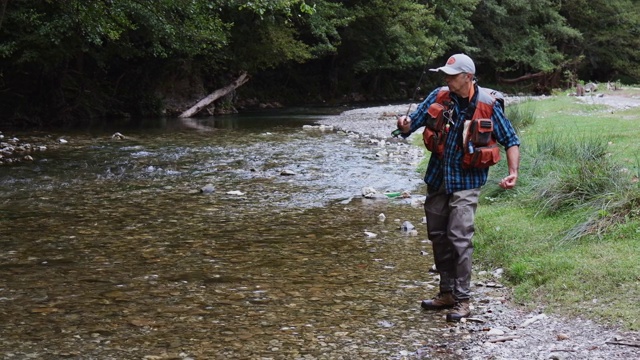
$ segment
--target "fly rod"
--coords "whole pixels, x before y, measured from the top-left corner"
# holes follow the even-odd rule
[[[411,109],[412,103],[415,99],[419,90],[424,77],[427,71],[428,65],[433,55],[437,45],[444,33],[445,29],[449,23],[453,10],[452,6],[447,14],[447,18],[443,27],[439,35],[436,39],[431,49],[425,62],[425,64],[421,74],[416,85],[408,107],[406,112],[404,116],[408,117]],[[393,137],[398,137],[402,133],[400,129],[396,129],[391,133]],[[397,115],[396,118],[400,118],[400,115]]]

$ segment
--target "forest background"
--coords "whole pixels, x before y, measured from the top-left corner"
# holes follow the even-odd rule
[[[62,0],[0,0],[0,125],[23,127],[47,127],[79,125],[92,119],[177,115],[211,92],[224,87],[245,76],[248,81],[210,106],[205,114],[228,112],[268,103],[286,106],[408,101],[422,96],[442,79],[426,75],[424,69],[441,65],[451,53],[465,52],[474,58],[480,83],[513,92],[548,93],[555,88],[568,88],[585,81],[627,83],[640,81],[640,0],[460,0],[456,1],[378,0],[333,1],[329,0]]]

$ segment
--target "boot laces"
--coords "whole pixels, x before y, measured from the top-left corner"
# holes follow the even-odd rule
[[[457,301],[454,306],[454,310],[463,310],[465,309],[465,305],[464,303],[460,301],[460,302]]]

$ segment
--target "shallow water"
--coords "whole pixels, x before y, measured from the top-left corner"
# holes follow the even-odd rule
[[[157,127],[127,128],[124,141],[112,139],[113,127],[55,134],[14,134],[19,138],[50,143],[49,150],[34,155],[35,162],[0,168],[0,354],[3,358],[160,359],[357,359],[452,358],[441,313],[421,313],[418,300],[434,293],[435,279],[427,271],[431,265],[430,249],[425,240],[421,207],[402,200],[370,200],[360,198],[361,187],[372,186],[380,191],[422,191],[420,176],[410,165],[377,159],[375,146],[340,134],[303,131],[301,125],[313,123],[319,116],[284,115],[184,122],[171,120]],[[410,236],[399,229],[402,221],[409,221],[418,227],[419,236]],[[199,192],[207,184],[216,188],[212,193]],[[59,136],[70,142],[54,146]],[[365,237],[365,230],[378,234],[375,238]],[[292,170],[296,175],[281,176],[283,170]],[[377,218],[381,212],[388,218],[383,222]]]

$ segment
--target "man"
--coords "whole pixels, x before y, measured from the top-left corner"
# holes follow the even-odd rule
[[[399,116],[397,125],[404,138],[425,125],[424,139],[427,146],[432,151],[424,179],[427,184],[427,195],[424,206],[427,222],[428,237],[432,242],[435,265],[440,275],[439,292],[433,299],[422,301],[421,307],[428,310],[451,309],[447,316],[447,321],[457,321],[470,315],[470,286],[472,265],[474,218],[479,198],[480,188],[487,182],[488,166],[499,160],[499,150],[495,145],[492,149],[498,152],[489,163],[474,162],[473,154],[489,151],[491,147],[475,148],[470,139],[469,124],[472,120],[481,121],[493,130],[489,133],[494,144],[499,143],[506,149],[508,173],[498,184],[504,189],[511,189],[516,185],[520,155],[519,148],[520,142],[509,120],[505,117],[502,102],[494,97],[495,92],[479,87],[475,80],[475,65],[472,59],[464,54],[457,54],[450,57],[444,66],[429,71],[443,73],[446,86],[435,89],[409,117]]]

